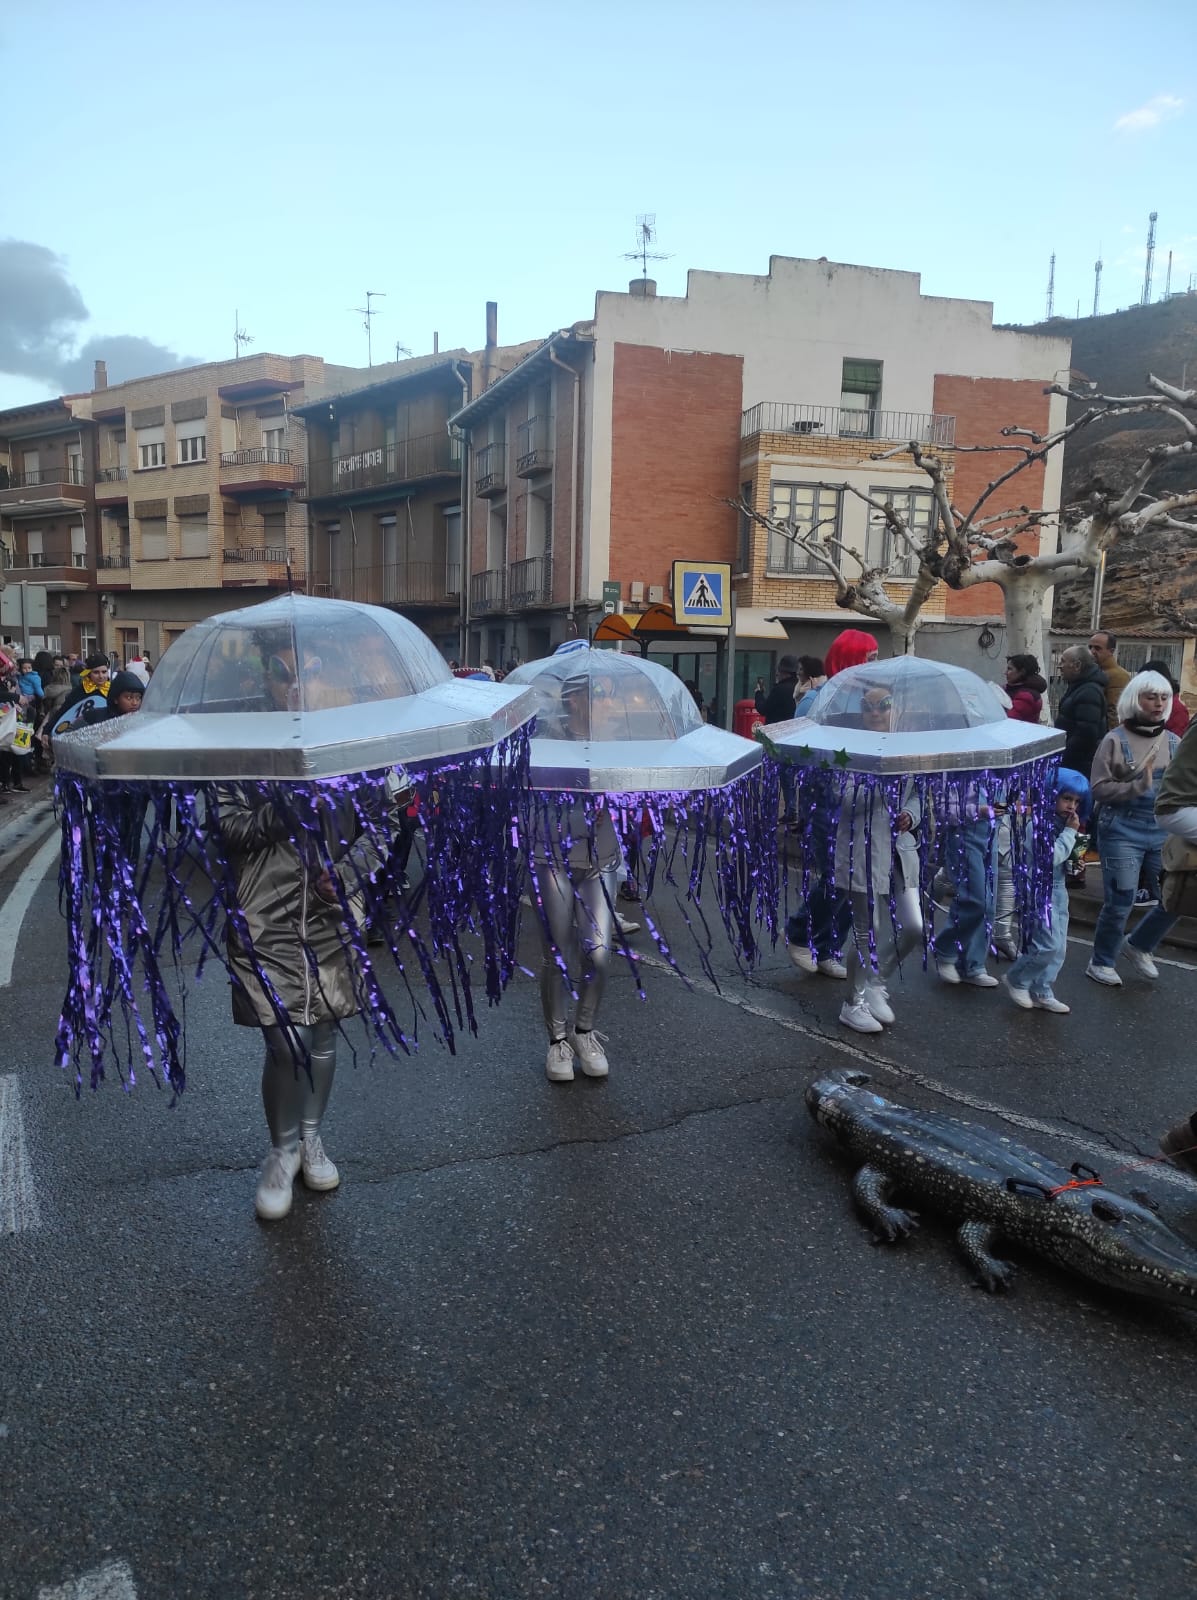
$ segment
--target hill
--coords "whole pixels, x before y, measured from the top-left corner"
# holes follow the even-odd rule
[[[1149,372],[1176,385],[1197,386],[1197,294],[1186,292],[1159,303],[1081,319],[1054,318],[1021,330],[1071,338],[1074,380],[1091,380],[1106,394],[1143,394]],[[1197,630],[1197,547],[1182,534],[1153,535],[1120,547],[1108,561],[1101,621],[1116,632],[1142,635],[1178,633],[1177,613],[1194,618],[1189,631]],[[1065,447],[1063,492],[1065,505],[1078,499],[1097,481],[1115,488],[1125,484],[1153,442],[1176,442],[1180,431],[1150,417],[1121,419],[1096,425]],[[1091,583],[1088,579],[1056,587],[1053,626],[1062,631],[1086,633],[1090,622]],[[1162,468],[1150,485],[1155,490],[1197,487],[1197,461],[1190,459]]]

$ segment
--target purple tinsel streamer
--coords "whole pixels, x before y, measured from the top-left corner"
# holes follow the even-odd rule
[[[415,1045],[426,1006],[431,1006],[434,1034],[452,1051],[457,1029],[477,1030],[474,991],[480,964],[488,1002],[496,1003],[515,969],[521,863],[510,842],[520,797],[527,787],[529,736],[523,729],[497,747],[404,774],[419,794],[428,868],[415,894],[400,895],[387,861],[396,840],[382,795],[385,773],[364,774],[312,783],[197,784],[90,782],[60,770],[55,782],[62,829],[60,901],[67,923],[68,983],[56,1034],[57,1060],[74,1071],[78,1093],[86,1070],[95,1089],[113,1063],[122,1083],[134,1084],[139,1065],[180,1093],[185,1086],[184,1040],[179,1014],[185,1006],[189,977],[199,981],[213,959],[238,983],[226,949],[226,928],[233,930],[266,1006],[281,1026],[291,1021],[266,963],[259,959],[238,901],[234,860],[221,829],[221,811],[241,788],[276,816],[312,878],[328,869],[342,908],[337,938],[370,1043],[397,1054]],[[411,1017],[405,1025],[382,981],[388,969],[406,991]],[[303,954],[317,990],[321,980],[315,952],[307,945]],[[353,916],[354,903],[363,908],[364,924]]]
[[[1055,809],[1055,775],[1060,759],[1055,753],[1012,769],[887,776],[855,772],[828,763],[799,769],[796,801],[801,854],[800,899],[807,906],[820,878],[834,885],[837,835],[843,807],[851,808],[847,850],[850,863],[864,851],[870,915],[870,960],[875,962],[874,889],[872,878],[872,834],[876,813],[883,814],[891,839],[905,801],[913,795],[922,813],[914,836],[919,852],[921,897],[924,911],[924,960],[933,935],[933,881],[941,867],[958,874],[963,865],[964,829],[980,824],[987,865],[987,901],[992,906],[998,817],[982,815],[983,806],[1003,804],[1009,825],[1015,908],[1024,943],[1038,925],[1050,923]],[[887,898],[889,916],[897,929],[896,899],[891,875]],[[791,873],[783,861],[780,889],[788,907]],[[778,781],[781,764],[770,756],[765,764]]]

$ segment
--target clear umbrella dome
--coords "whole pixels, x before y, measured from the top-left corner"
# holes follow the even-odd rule
[[[806,713],[806,719],[820,726],[880,731],[874,719],[878,711],[887,718],[886,733],[901,734],[980,727],[1005,720],[1007,707],[997,688],[967,669],[907,656],[860,665],[840,672],[821,689]]]
[[[300,595],[285,595],[258,605],[209,617],[190,628],[166,650],[147,687],[141,710],[152,714],[327,710],[407,697],[453,680],[449,668],[426,635],[409,620],[384,608]]]
[[[538,738],[572,741],[650,741],[678,739],[706,726],[687,686],[663,665],[639,657],[593,648],[581,642],[562,647],[555,655],[522,665],[505,676],[505,685],[527,684],[536,692]]]

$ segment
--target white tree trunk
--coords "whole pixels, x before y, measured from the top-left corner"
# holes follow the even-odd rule
[[[1005,594],[1006,655],[1025,653],[1033,654],[1046,674],[1048,666],[1046,650],[1044,600],[1048,590],[1054,586],[1057,574],[1053,572],[1041,572],[1031,568],[1024,570],[1010,569],[1001,585]]]

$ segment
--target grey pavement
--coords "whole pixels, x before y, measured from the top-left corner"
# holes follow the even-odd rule
[[[610,1036],[610,1081],[549,1085],[534,982],[524,976],[454,1056],[431,1042],[412,1059],[343,1061],[325,1132],[345,1181],[333,1196],[298,1194],[288,1220],[259,1225],[251,1205],[263,1141],[255,1035],[230,1025],[226,989],[215,974],[193,992],[187,1014],[189,1088],[176,1104],[150,1081],[76,1096],[51,1059],[64,949],[51,873],[33,898],[0,1009],[11,1153],[15,1105],[32,1178],[17,1231],[0,1237],[0,1598],[108,1595],[141,1600],[493,1596],[634,1597],[638,1600],[1156,1596],[1193,1591],[1197,1562],[1192,1516],[1196,1317],[1120,1299],[1026,1259],[1009,1297],[975,1291],[934,1219],[904,1248],[876,1249],[850,1210],[846,1170],[800,1111],[806,1082],[828,1066],[866,1063],[882,1093],[988,1122],[1054,1154],[1120,1168],[1197,1099],[1186,1041],[1197,979],[1184,964],[1111,994],[1084,980],[1085,949],[1075,946],[1057,991],[1076,1008],[1068,1018],[1018,1012],[1002,993],[945,988],[918,972],[897,988],[898,1024],[878,1041],[847,1035],[834,1021],[844,986],[796,974],[780,950],[750,985],[720,962],[721,995],[647,964],[645,1002],[618,972],[599,1023]],[[1149,1166],[1144,1180],[1176,1227],[1197,1235],[1197,1183]],[[35,826],[0,852],[0,906],[39,844]]]

